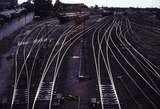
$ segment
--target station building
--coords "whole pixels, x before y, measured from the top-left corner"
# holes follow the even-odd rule
[[[62,11],[65,12],[81,12],[88,11],[88,7],[82,3],[73,4],[69,3],[63,3],[59,0],[57,0],[54,5],[54,7],[57,11],[62,12]]]

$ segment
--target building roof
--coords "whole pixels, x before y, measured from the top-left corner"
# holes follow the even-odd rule
[[[72,5],[77,6],[83,6],[88,7],[83,3],[64,3],[59,0],[56,0],[55,5],[58,4],[69,6],[74,6]]]

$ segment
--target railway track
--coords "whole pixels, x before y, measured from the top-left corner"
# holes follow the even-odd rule
[[[159,88],[157,82],[153,78],[149,76],[150,74],[148,73],[152,73],[158,80],[159,76],[158,77],[159,73],[159,68],[150,61],[142,54],[135,47],[127,38],[127,34],[131,35],[130,31],[134,32],[132,31],[130,20],[128,18],[124,18],[120,19],[115,18],[113,24],[111,24],[107,27],[111,26],[110,30],[100,36],[98,34],[94,36],[93,34],[93,39],[95,36],[102,39],[98,39],[97,44],[98,42],[98,47],[95,51],[94,39],[92,41],[94,57],[96,70],[99,89],[101,102],[101,109],[105,109],[105,102],[106,102],[104,98],[103,85],[108,83],[107,82],[108,78],[109,80],[111,85],[117,102],[118,107],[119,109],[124,108],[121,104],[121,100],[119,100],[119,98],[116,87],[116,82],[115,84],[116,79],[113,75],[118,71],[114,72],[113,73],[112,67],[110,63],[110,61],[114,61],[119,63],[124,72],[120,75],[128,76],[129,78],[141,93],[148,103],[150,103],[151,107],[149,108],[157,109],[158,107],[155,102],[150,96],[148,92],[147,93],[143,87],[142,89],[142,84],[145,84],[147,85],[149,89],[147,90],[152,90],[158,97],[159,95]],[[136,104],[137,108],[141,108],[135,100],[135,98],[132,98]],[[106,77],[103,75],[103,72],[109,73]],[[136,82],[140,80],[144,81],[142,82],[144,83],[138,83]],[[115,57],[113,58],[115,59],[111,59],[111,56]],[[104,28],[101,25],[100,29]],[[136,74],[135,75],[131,74],[131,72]],[[104,76],[105,78],[103,82],[103,80]],[[103,59],[101,61],[100,57],[101,58]],[[94,52],[98,52],[97,54]],[[112,107],[113,109],[116,107]]]
[[[14,63],[14,74],[14,83],[10,109],[16,109],[16,105],[18,97],[23,98],[26,105],[22,105],[24,109],[37,109],[39,104],[38,102],[41,100],[47,101],[46,108],[50,109],[54,108],[54,100],[57,82],[59,82],[59,75],[63,75],[60,70],[63,69],[64,61],[73,47],[77,45],[81,40],[81,38],[88,37],[87,42],[91,46],[87,48],[89,52],[90,60],[84,60],[95,68],[87,68],[92,70],[93,75],[97,75],[92,80],[98,81],[93,85],[96,91],[94,94],[98,100],[99,105],[96,107],[88,107],[87,109],[93,108],[102,109],[127,109],[132,106],[134,107],[130,109],[158,109],[160,105],[157,100],[159,100],[160,96],[160,86],[159,88],[160,73],[159,75],[160,68],[143,54],[136,46],[134,40],[139,34],[136,33],[135,28],[143,31],[156,37],[159,35],[160,31],[158,26],[152,27],[149,25],[144,27],[136,22],[133,22],[130,18],[122,16],[114,16],[110,17],[106,17],[102,18],[102,20],[85,27],[85,30],[83,24],[79,25],[75,25],[71,22],[60,26],[54,26],[56,25],[55,21],[50,20],[47,22],[43,22],[40,24],[29,26],[33,27],[28,34],[23,36],[17,49],[15,54]],[[75,98],[78,103],[78,108],[81,109],[81,99],[77,99]],[[126,100],[129,100],[132,104],[131,106],[127,105]],[[86,98],[88,103],[90,98]],[[150,31],[151,27],[153,29]],[[47,85],[45,84],[50,83]]]
[[[30,107],[30,97],[29,97],[32,78],[34,72],[33,71],[34,68],[37,60],[38,55],[40,51],[44,45],[44,42],[40,39],[44,39],[49,38],[55,34],[52,33],[56,32],[55,27],[51,28],[48,32],[48,34],[45,33],[46,22],[43,24],[41,24],[35,27],[28,36],[25,36],[22,40],[22,42],[28,42],[28,40],[34,42],[33,44],[29,45],[29,47],[25,45],[21,47],[22,46],[18,46],[15,57],[15,81],[12,100],[11,107],[11,109],[13,108],[14,103],[16,95],[16,91],[21,77],[24,71],[26,73],[27,79],[27,85],[28,99],[27,108],[29,109]],[[64,57],[66,54],[69,48],[81,37],[86,33],[82,31],[78,32],[81,26],[82,25],[76,26],[69,24],[71,26],[68,26],[64,32],[59,36],[58,37],[57,41],[53,45],[49,54],[46,60],[45,64],[42,69],[41,75],[38,85],[36,93],[33,101],[32,108],[33,109],[35,108],[35,105],[41,89],[42,85],[43,82],[48,72],[51,72],[50,69],[51,65],[55,64],[55,68],[51,68],[52,69],[54,69],[52,81],[53,84],[52,84],[50,100],[49,107],[51,109],[52,105],[52,98],[54,90],[55,83],[58,73],[59,69]],[[32,68],[28,68],[27,62],[31,56],[33,57],[33,61],[31,66],[30,67]],[[24,59],[20,65],[18,65],[18,55],[22,55]],[[93,25],[86,30],[86,32],[90,31],[96,25]],[[29,35],[34,36],[30,39],[27,39]],[[20,52],[20,47],[23,50],[21,51]],[[52,24],[52,22],[50,23],[46,23],[48,24]],[[38,41],[36,44],[35,40]],[[73,37],[70,36],[73,35]],[[22,53],[22,54],[19,53],[23,52]],[[74,33],[77,32],[76,34]],[[63,52],[62,50],[63,48]]]

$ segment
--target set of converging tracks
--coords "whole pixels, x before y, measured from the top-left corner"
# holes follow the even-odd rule
[[[120,66],[124,73],[147,101],[153,109],[158,109],[158,106],[150,97],[144,90],[143,86],[137,82],[135,77],[133,77],[133,74],[138,76],[147,86],[150,89],[158,96],[160,97],[160,91],[158,86],[156,82],[152,77],[156,78],[158,80],[160,79],[159,68],[142,54],[133,44],[129,39],[129,36],[133,36],[137,33],[133,30],[132,25],[138,25],[141,29],[141,25],[137,24],[126,17],[118,17],[114,16],[112,17],[108,17],[104,18],[99,22],[97,22],[88,27],[84,30],[83,25],[75,25],[72,23],[70,23],[64,26],[64,25],[55,28],[55,21],[42,22],[42,23],[35,26],[32,29],[29,34],[25,35],[21,41],[22,42],[35,42],[30,44],[22,46],[18,46],[15,55],[15,78],[12,99],[10,109],[13,109],[14,107],[16,97],[16,93],[20,80],[22,74],[25,73],[27,82],[27,109],[35,109],[37,100],[41,90],[43,83],[48,72],[50,72],[53,74],[49,101],[48,105],[48,109],[52,109],[53,96],[56,82],[59,71],[64,58],[72,46],[89,32],[93,30],[93,34],[90,34],[91,40],[93,58],[95,67],[95,71],[97,76],[98,89],[101,107],[101,109],[107,109],[106,105],[110,104],[104,100],[106,100],[103,89],[105,86],[105,84],[109,84],[109,86],[112,90],[112,94],[114,95],[115,103],[118,109],[123,109],[116,86],[114,74],[115,73],[112,69],[111,63],[113,57],[115,62]],[[36,65],[36,61],[38,61],[39,54],[43,48],[46,44],[45,43],[51,38],[53,38],[52,43],[50,47],[49,55],[46,56],[40,71],[41,75],[36,91],[34,98],[31,103],[30,98],[32,77]],[[62,28],[60,27],[66,28],[57,38],[53,37],[57,30]],[[134,102],[138,109],[143,109],[138,106],[138,102],[131,93],[130,95],[134,101]],[[159,27],[155,27],[156,34],[160,33]],[[21,56],[23,61],[21,64],[18,60],[19,56]],[[27,63],[32,56],[33,58],[32,63]],[[50,25],[49,26],[46,32],[46,25]],[[123,79],[120,75],[118,78]]]

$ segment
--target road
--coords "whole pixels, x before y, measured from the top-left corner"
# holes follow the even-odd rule
[[[12,63],[13,68],[10,83],[7,94],[9,95],[8,106],[3,109],[72,109],[159,109],[160,105],[159,101],[160,99],[160,72],[158,56],[159,54],[158,47],[160,31],[160,20],[153,21],[146,18],[140,18],[131,16],[113,15],[115,16],[102,17],[100,16],[92,17],[84,23],[76,26],[73,21],[66,24],[60,25],[56,19],[49,19],[45,21],[42,21],[31,24],[22,29],[17,35],[13,43],[17,45],[12,58],[13,62]]]

